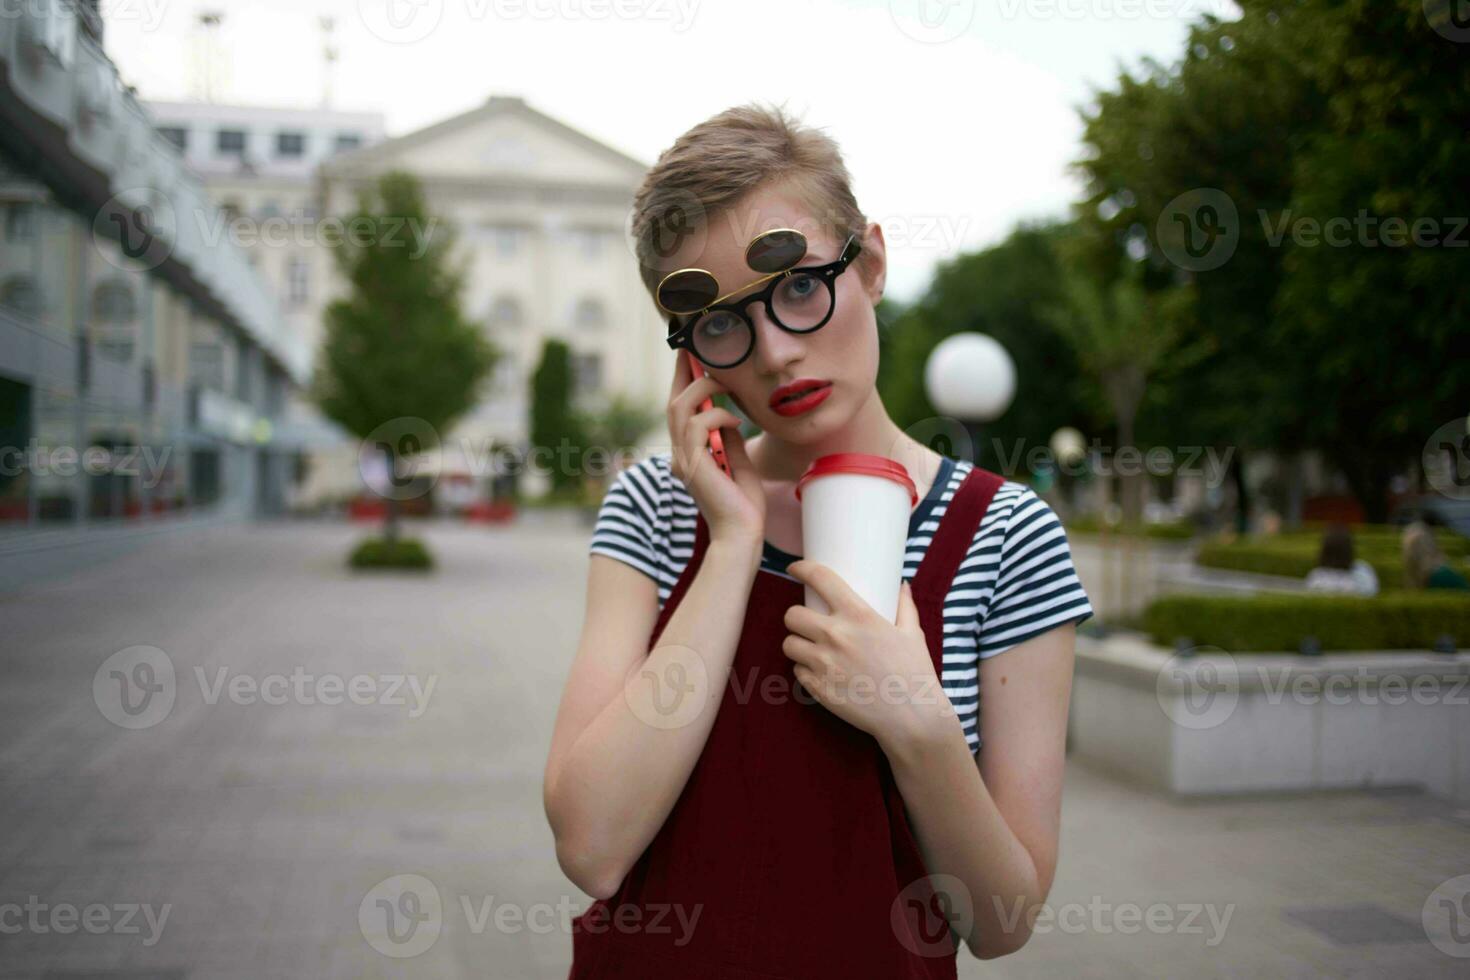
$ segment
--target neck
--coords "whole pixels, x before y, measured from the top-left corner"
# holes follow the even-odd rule
[[[919,487],[927,486],[937,468],[940,456],[908,435],[891,420],[875,387],[867,399],[844,427],[818,442],[794,444],[766,431],[752,439],[748,447],[752,462],[762,479],[769,482],[795,482],[816,458],[829,454],[847,452],[871,454],[894,459],[903,464]]]

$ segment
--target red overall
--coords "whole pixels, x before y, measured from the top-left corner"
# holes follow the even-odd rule
[[[764,570],[756,574],[728,683],[704,749],[661,829],[610,899],[597,901],[572,922],[574,960],[568,980],[821,980],[825,978],[955,978],[955,950],[941,897],[934,892],[885,755],[873,737],[837,717],[798,686],[783,647],[785,610],[804,601],[803,584]],[[951,583],[1002,478],[974,467],[951,501],[910,585],[937,676],[942,676],[943,603]],[[699,568],[709,538],[703,515],[697,517],[695,551],[654,625],[650,651]]]

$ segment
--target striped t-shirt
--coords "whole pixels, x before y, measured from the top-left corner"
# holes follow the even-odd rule
[[[1073,566],[1065,531],[1049,505],[1027,486],[1006,479],[997,490],[945,598],[942,684],[962,723],[972,752],[979,749],[978,712],[979,708],[978,663],[1062,624],[1083,622],[1094,614]],[[589,551],[630,564],[654,580],[661,609],[692,555],[698,509],[694,499],[670,470],[670,452],[649,457],[619,472],[601,503]],[[903,579],[912,580],[955,491],[974,464],[944,456],[931,489],[911,512]],[[786,567],[799,558],[765,542],[760,570],[784,576]]]

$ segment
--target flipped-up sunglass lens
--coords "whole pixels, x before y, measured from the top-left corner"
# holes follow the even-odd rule
[[[667,312],[685,316],[713,305],[720,295],[720,287],[714,276],[704,269],[689,268],[670,273],[659,285],[656,296],[659,305]],[[795,229],[776,229],[757,236],[746,247],[746,262],[752,270],[767,276],[792,268],[804,257],[807,247],[805,236]]]
[[[696,269],[686,269],[671,274],[659,285],[658,302],[669,312],[683,315],[697,312],[711,305],[718,296],[718,284],[710,273]]]
[[[758,236],[747,246],[746,255],[747,265],[755,271],[765,274],[776,273],[796,266],[806,254],[807,242],[802,232],[792,229],[778,229]]]

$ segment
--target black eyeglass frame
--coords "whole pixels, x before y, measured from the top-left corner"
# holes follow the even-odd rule
[[[838,258],[824,265],[795,267],[771,275],[767,284],[761,290],[729,303],[719,303],[685,315],[689,318],[680,326],[680,315],[670,315],[667,343],[672,350],[687,349],[706,366],[722,370],[737,366],[745,361],[755,349],[755,325],[744,311],[751,303],[759,301],[764,305],[768,318],[781,329],[794,334],[808,334],[820,329],[829,322],[836,309],[835,281],[863,249],[855,233],[847,239]],[[818,279],[828,291],[831,301],[828,312],[819,323],[807,328],[791,328],[782,323],[774,312],[772,298],[777,287],[787,278],[798,274],[810,275]],[[711,312],[729,312],[745,322],[751,340],[742,356],[727,364],[713,364],[700,355],[693,342],[693,327]]]

